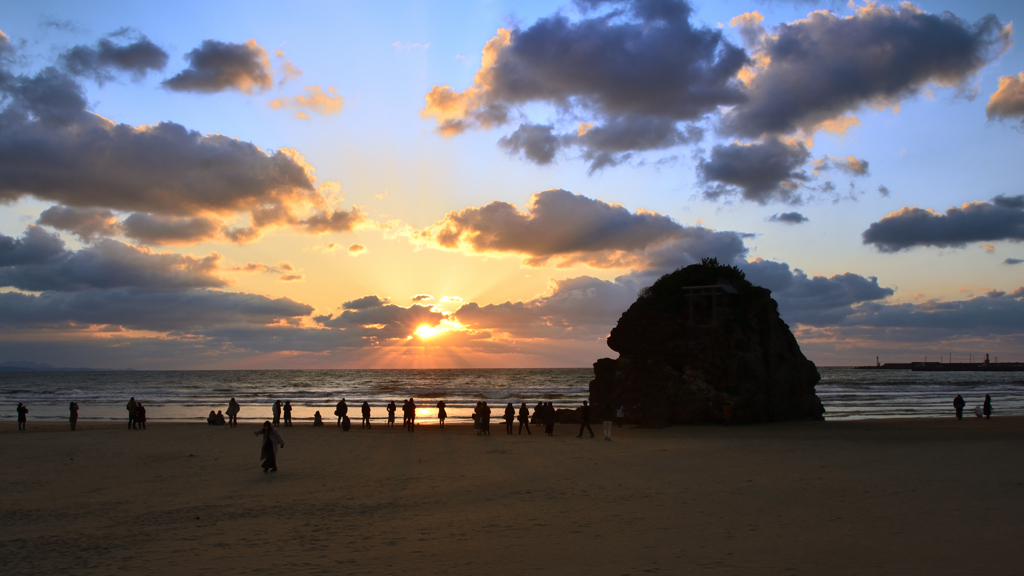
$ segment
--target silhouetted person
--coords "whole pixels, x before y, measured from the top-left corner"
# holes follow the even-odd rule
[[[146,430],[146,410],[140,401],[136,408],[136,420],[142,430]]]
[[[291,416],[292,412],[292,407],[290,404],[290,400],[286,400],[283,407],[284,420],[284,424],[287,428],[292,426]]]
[[[955,409],[956,417],[957,420],[961,420],[963,413],[963,409],[966,403],[962,396],[958,394],[954,400],[953,405]]]
[[[545,427],[545,433],[549,436],[553,436],[553,432],[556,418],[556,413],[552,402],[548,402],[543,405],[543,420]]]
[[[272,407],[273,423],[274,428],[279,427],[280,423],[281,411],[282,406],[280,400],[275,400],[275,401]]]
[[[319,411],[316,411],[314,415],[313,424],[314,427],[323,427],[324,425],[321,415]]]
[[[262,467],[265,473],[278,470],[276,460],[278,447],[284,448],[283,439],[277,430],[272,425],[270,421],[265,421],[261,429],[256,431],[255,435],[263,435],[260,458],[262,461]]]
[[[515,419],[516,412],[511,402],[509,402],[506,407],[504,413],[504,417],[506,424],[506,430],[508,435],[511,435],[513,432],[513,423]]]
[[[983,413],[986,419],[990,419],[992,412],[992,406],[990,394],[986,394],[983,406]]]
[[[482,423],[482,434],[490,436],[490,427],[489,429],[491,410],[485,401],[483,400],[481,409]]]
[[[543,402],[539,402],[535,407],[532,419],[530,424],[539,425],[544,424],[544,410],[547,405]]]
[[[407,428],[409,419],[409,400],[404,400],[402,408],[403,414],[403,428]]]
[[[225,425],[226,421],[225,422],[225,417],[222,411],[217,411],[216,418],[216,425]]]
[[[216,425],[217,423],[217,414],[215,411],[211,410],[209,414],[207,419],[208,425]]]
[[[393,427],[395,420],[395,415],[397,410],[397,406],[393,400],[390,400],[387,406],[388,419],[387,420],[387,427]]]
[[[478,401],[474,407],[474,411],[472,417],[474,425],[474,430],[477,436],[482,435],[482,402]]]
[[[443,429],[446,417],[447,417],[446,406],[445,402],[442,400],[437,403],[438,417],[441,429]]]
[[[27,427],[27,417],[28,409],[23,403],[19,403],[17,407],[17,413],[18,431],[25,431]]]
[[[362,418],[362,423],[361,428],[371,429],[370,416],[371,418],[371,408],[368,401],[364,401],[361,408]]]
[[[346,417],[348,409],[347,404],[345,398],[342,398],[338,403],[336,407],[335,414],[338,418],[337,423],[338,426],[341,426],[342,419]]]
[[[518,413],[519,429],[518,433],[520,436],[524,426],[525,425],[528,435],[531,435],[529,419],[530,419],[530,413],[528,408],[525,402],[522,402]]]
[[[78,419],[79,405],[75,402],[71,402],[69,406],[70,416],[69,415],[70,429],[75,432]]]
[[[229,402],[228,408],[226,412],[228,419],[229,427],[237,427],[237,415],[240,411],[240,405],[236,402],[235,398],[231,398]]]
[[[590,426],[590,409],[588,401],[584,400],[582,405],[581,414],[581,426],[577,438],[581,438],[585,427],[589,433],[592,439],[595,435]]]
[[[408,432],[414,432],[415,418],[415,414],[416,406],[413,397],[408,400]]]
[[[126,406],[128,413],[128,429],[135,429],[136,427],[137,404],[134,398],[132,396]]]

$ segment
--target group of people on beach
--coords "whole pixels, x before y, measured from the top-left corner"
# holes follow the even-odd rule
[[[986,394],[982,405],[978,405],[974,408],[974,412],[977,418],[981,418],[990,419],[992,412],[992,404],[990,395]],[[953,400],[953,404],[955,411],[956,419],[961,421],[963,414],[963,410],[967,403],[959,393]]]
[[[402,403],[403,421],[402,426],[410,432],[414,431],[416,412],[416,405],[412,397]],[[337,425],[347,432],[351,426],[351,421],[348,415],[348,406],[346,398],[342,398],[336,406],[334,413],[337,417]],[[371,416],[371,407],[368,401],[363,401],[361,408],[361,429],[372,429]],[[392,428],[395,423],[397,408],[396,404],[392,399],[385,407],[388,414],[385,427]],[[446,414],[443,401],[438,404],[441,427],[443,427]],[[314,415],[314,426],[323,426],[322,419],[318,410]]]

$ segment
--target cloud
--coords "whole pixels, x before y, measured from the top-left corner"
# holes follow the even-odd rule
[[[1012,258],[1006,258],[1003,263],[1007,265],[1015,265],[1019,264],[1024,263],[1024,259]]]
[[[347,248],[348,253],[352,256],[359,256],[368,252],[368,249],[364,246],[360,244],[352,244]]]
[[[1015,76],[1003,76],[999,78],[999,84],[997,90],[990,97],[986,107],[986,113],[989,119],[1024,119],[1024,71]]]
[[[360,303],[359,308],[351,308],[347,302],[344,311],[339,315],[315,316],[314,320],[325,327],[346,329],[360,327],[371,329],[375,339],[382,340],[408,338],[422,325],[436,326],[447,316],[443,313],[433,311],[431,306],[414,304],[408,307],[404,307],[386,303],[375,296],[369,296],[355,301]],[[371,299],[376,299],[378,304],[370,306]]]
[[[317,234],[332,232],[345,232],[350,231],[368,219],[357,207],[353,207],[347,211],[343,210],[328,210],[318,212],[304,219],[298,220],[297,223],[303,227],[306,232]]]
[[[969,242],[986,242],[1002,240],[1019,241],[1024,240],[1024,195],[1014,197],[998,196],[990,202],[975,202],[965,203],[960,207],[951,207],[943,214],[915,207],[905,207],[884,217],[878,222],[873,223],[862,234],[863,244],[873,244],[880,252],[895,252],[918,246],[953,247],[962,248]]]
[[[560,13],[541,19],[527,28],[501,29],[484,47],[481,66],[470,87],[459,93],[448,85],[435,85],[427,95],[421,117],[435,119],[442,134],[452,135],[474,128],[487,129],[506,124],[514,111],[528,104],[543,103],[554,107],[561,123],[574,122],[583,115],[596,131],[591,137],[560,140],[561,145],[580,146],[593,171],[615,163],[594,160],[614,154],[665,148],[694,139],[693,129],[679,130],[677,123],[697,120],[721,107],[738,104],[746,99],[735,75],[747,61],[744,51],[725,40],[720,30],[693,26],[690,22],[691,9],[686,2],[669,0],[641,0],[611,3],[611,11],[573,21]],[[552,139],[544,135],[544,125],[528,122],[502,142],[506,148],[541,163],[551,162]],[[582,4],[588,14],[598,4]]]
[[[295,282],[304,280],[304,276],[301,274],[289,274],[283,275],[278,280],[285,282]]]
[[[343,308],[346,310],[360,310],[381,307],[386,305],[391,301],[387,298],[380,298],[375,295],[371,295],[343,303]]]
[[[776,222],[790,224],[801,224],[809,221],[809,219],[800,213],[796,212],[787,212],[785,213],[777,213],[768,218],[768,222]]]
[[[414,302],[420,302],[427,301],[433,299],[433,296],[426,294],[417,294],[410,299]]]
[[[879,194],[884,197],[889,197],[890,195],[890,189],[887,187],[883,185],[879,185],[878,190]]]
[[[279,70],[279,74],[280,78],[277,85],[282,86],[291,81],[296,79],[302,75],[304,71],[299,69],[289,60],[285,58],[285,52],[279,49],[275,51],[275,55],[282,61]]]
[[[681,236],[686,229],[668,217],[645,211],[632,213],[623,206],[595,200],[563,190],[550,190],[533,194],[524,213],[511,204],[497,201],[480,208],[473,207],[449,214],[425,230],[414,233],[414,237],[450,249],[465,249],[480,253],[509,253],[527,256],[529,265],[542,265],[553,259],[584,259],[596,265],[607,264],[620,252],[636,251]]]
[[[308,110],[324,115],[334,115],[340,113],[344,103],[344,99],[338,95],[335,87],[329,87],[326,93],[321,86],[305,86],[305,95],[301,95],[290,98],[278,98],[270,101],[269,105],[275,109],[289,108],[304,111]]]
[[[30,291],[77,291],[93,289],[137,288],[151,290],[176,290],[225,286],[226,282],[215,275],[221,255],[214,253],[202,258],[170,253],[158,253],[106,239],[76,251],[65,250],[59,238],[36,227],[30,227],[22,238],[18,239],[0,235],[0,286]]]
[[[219,236],[220,222],[209,218],[199,217],[184,217],[162,216],[140,213],[134,213],[127,217],[123,222],[122,226],[124,235],[146,244],[171,244],[194,243],[210,239]]]
[[[62,53],[58,59],[61,66],[71,74],[77,76],[88,76],[100,83],[114,79],[112,70],[129,73],[134,80],[141,80],[149,71],[159,71],[164,69],[168,60],[168,53],[148,39],[145,35],[141,35],[135,42],[125,45],[117,45],[108,38],[100,39],[95,46],[78,45]]]
[[[518,129],[511,134],[500,139],[498,144],[511,154],[522,155],[537,164],[544,165],[552,162],[555,155],[561,146],[560,138],[552,133],[553,126],[547,125],[521,124]]]
[[[779,26],[761,40],[763,49],[751,59],[759,65],[747,82],[746,98],[723,116],[720,130],[727,134],[749,138],[760,138],[766,134],[789,134],[799,130],[811,132],[824,124],[869,105],[891,105],[903,98],[917,94],[928,85],[951,86],[966,90],[966,85],[981,68],[1011,46],[1012,26],[1003,24],[991,14],[970,26],[949,13],[938,15],[925,13],[910,3],[904,3],[898,9],[874,3],[857,8],[854,16],[842,17],[825,10],[813,12],[805,19]]]
[[[40,215],[36,223],[57,229],[71,232],[78,236],[83,242],[90,242],[97,238],[113,236],[122,232],[115,214],[110,209],[88,208],[75,208],[57,205],[44,210]]]
[[[244,44],[231,43],[208,39],[184,56],[189,64],[188,68],[163,82],[163,86],[170,90],[182,92],[213,93],[229,90],[235,90],[248,94],[265,91],[274,84],[268,56],[265,49],[258,44],[255,39],[251,39]]]
[[[854,176],[867,176],[869,164],[867,160],[859,159],[851,155],[844,158],[827,155],[814,162],[816,172],[830,170],[834,168]]]
[[[786,143],[773,136],[760,143],[750,144],[737,143],[713,146],[709,159],[700,159],[697,169],[699,179],[705,186],[704,197],[715,200],[739,194],[744,199],[763,204],[775,200],[799,204],[803,200],[797,191],[809,177],[800,167],[808,160],[810,153],[802,143]]]

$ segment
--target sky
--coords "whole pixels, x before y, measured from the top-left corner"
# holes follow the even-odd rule
[[[604,342],[621,314],[657,277],[710,256],[741,268],[750,281],[769,288],[805,354],[820,366],[981,357],[1024,362],[1024,191],[1020,176],[1024,137],[1024,58],[1013,24],[1024,20],[1022,3],[943,0],[914,2],[603,0],[368,3],[304,2],[27,2],[0,4],[0,362],[120,369],[582,367],[615,354]]]

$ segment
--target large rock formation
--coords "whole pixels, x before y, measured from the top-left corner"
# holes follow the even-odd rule
[[[604,358],[594,363],[595,378],[590,384],[590,398],[596,416],[608,418],[620,404],[626,408],[627,420],[644,425],[723,422],[746,423],[791,420],[822,420],[824,410],[813,389],[820,378],[815,365],[804,356],[788,326],[783,322],[769,290],[751,284],[739,269],[708,259],[666,275],[640,293],[636,302],[624,313],[608,338],[608,346],[620,354],[619,360]]]

